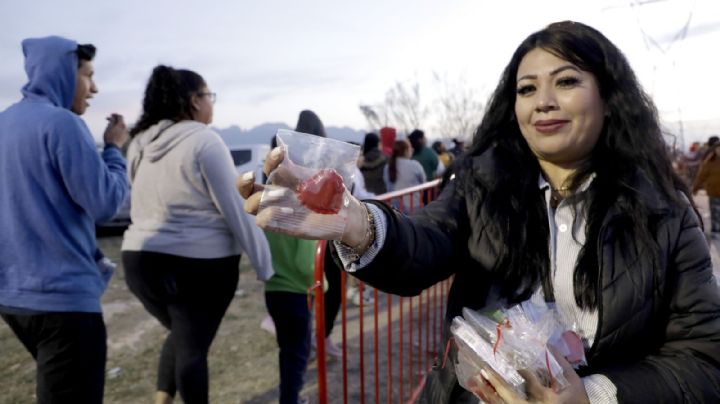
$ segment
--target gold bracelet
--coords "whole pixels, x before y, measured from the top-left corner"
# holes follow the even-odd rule
[[[341,244],[349,250],[348,258],[353,262],[358,260],[361,256],[375,240],[375,222],[374,217],[365,203],[362,203],[366,214],[367,225],[365,230],[365,234],[362,241],[356,246],[350,246],[341,242]]]

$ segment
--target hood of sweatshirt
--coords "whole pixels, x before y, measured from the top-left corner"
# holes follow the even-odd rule
[[[372,170],[383,166],[387,163],[388,159],[380,150],[376,148],[367,152],[364,156],[364,160],[361,169],[368,170]]]
[[[22,46],[25,59],[25,68],[29,81],[22,89],[24,97],[34,99],[45,100],[56,106],[67,109],[71,107],[75,92],[78,59],[76,51],[77,42],[57,36],[51,36],[42,38],[30,38],[22,41]]]
[[[141,134],[138,143],[139,150],[143,150],[143,157],[152,162],[158,161],[181,142],[193,134],[201,131],[207,128],[207,125],[200,122],[190,120],[175,122],[168,120],[162,120]]]

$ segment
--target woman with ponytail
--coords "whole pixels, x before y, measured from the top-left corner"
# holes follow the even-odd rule
[[[420,403],[476,403],[472,393],[491,403],[720,403],[720,298],[708,247],[686,185],[673,171],[654,104],[641,87],[624,54],[600,32],[582,23],[567,21],[552,24],[526,38],[514,52],[492,96],[469,149],[453,165],[454,174],[436,200],[409,218],[380,203],[350,199],[345,233],[331,243],[348,272],[385,292],[412,296],[442,280],[454,276],[447,303],[446,325],[465,308],[480,309],[514,304],[528,300],[553,304],[567,329],[576,329],[588,362],[575,371],[561,355],[558,360],[570,385],[560,392],[526,373],[525,387],[527,399],[518,395],[488,369],[478,372],[477,390],[469,392],[459,386],[453,366],[463,359],[452,349],[445,367],[436,367],[428,376]],[[257,212],[261,190],[246,182],[238,184],[248,212]],[[281,159],[265,163],[270,172]]]
[[[122,247],[122,255],[128,287],[150,313],[170,331],[162,348],[158,369],[156,403],[171,403],[177,390],[187,404],[208,403],[208,351],[223,316],[234,295],[238,281],[240,255],[244,250],[261,281],[269,279],[273,273],[268,244],[263,233],[243,210],[243,200],[235,191],[236,172],[230,153],[223,141],[208,125],[212,122],[215,97],[202,77],[194,72],[160,65],[153,70],[145,92],[142,115],[130,132],[133,139],[128,151],[128,169],[132,186],[131,215],[132,223],[126,232]]]
[[[408,140],[403,139],[395,141],[392,148],[392,154],[387,165],[384,168],[383,176],[386,188],[388,192],[396,191],[423,184],[426,180],[425,172],[421,164],[411,158],[413,150]],[[416,192],[412,197],[408,196],[404,196],[402,200],[402,208],[406,213],[410,208],[412,203],[413,210],[419,209],[420,205],[420,195]]]

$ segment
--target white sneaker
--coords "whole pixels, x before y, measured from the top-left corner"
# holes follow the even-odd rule
[[[274,323],[271,316],[267,315],[261,322],[260,327],[262,329],[272,334],[272,335],[276,335],[276,331]]]
[[[353,303],[357,306],[361,305],[360,304],[360,299],[362,298],[363,304],[365,306],[372,304],[374,300],[373,297],[373,292],[370,288],[365,288],[363,291],[362,296],[361,295],[360,293],[355,293],[353,296]]]
[[[329,355],[333,357],[340,358],[341,358],[343,354],[341,349],[338,345],[334,343],[330,337],[325,338],[325,350],[328,356]]]
[[[356,287],[350,287],[347,291],[346,296],[346,300],[356,306],[360,305],[361,294],[359,293],[359,289]],[[363,289],[362,297],[363,305],[368,305],[373,303],[373,290],[367,287]]]
[[[346,301],[355,305],[358,305],[359,303],[356,303],[356,299],[359,302],[359,299],[357,299],[356,298],[358,294],[358,288],[353,286],[347,289],[346,294]]]

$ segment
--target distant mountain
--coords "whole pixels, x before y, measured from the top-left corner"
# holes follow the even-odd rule
[[[366,132],[362,130],[358,130],[348,127],[327,127],[326,130],[329,137],[340,140],[357,143],[361,145],[363,143]]]
[[[228,145],[265,144],[270,144],[271,139],[276,133],[278,129],[294,129],[283,123],[265,123],[247,130],[243,129],[236,125],[231,126],[223,129],[217,128],[213,128],[222,138]],[[326,127],[326,132],[330,138],[362,144],[366,132],[348,127],[331,127]]]
[[[231,126],[223,129],[218,128],[214,128],[228,145],[261,144],[269,144],[278,129],[292,129],[283,123],[265,123],[248,130],[243,129],[236,125]]]

